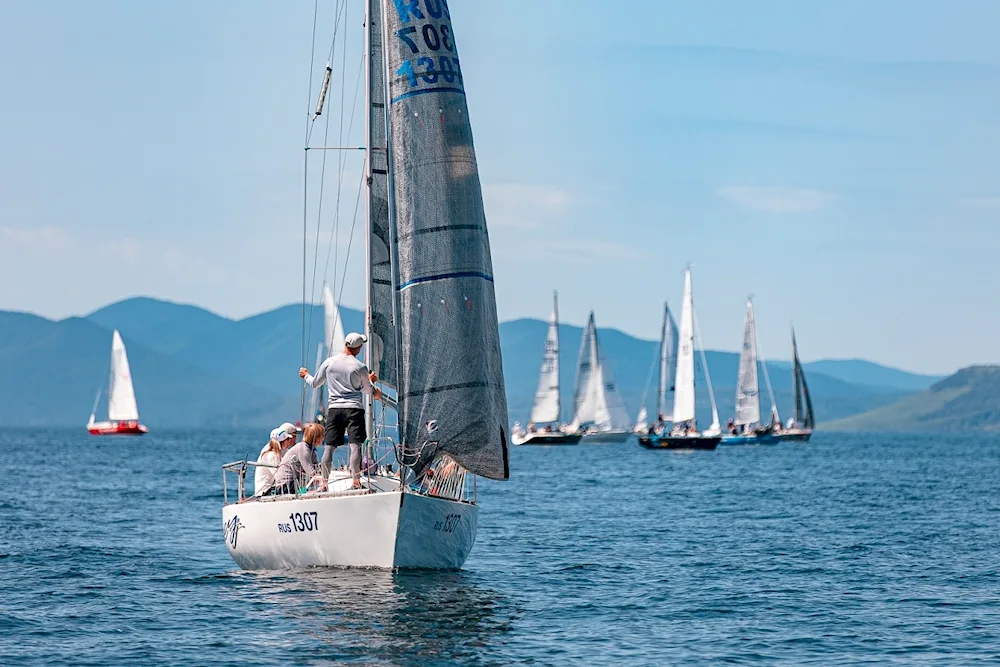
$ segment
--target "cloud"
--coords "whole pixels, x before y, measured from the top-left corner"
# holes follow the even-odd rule
[[[47,226],[36,228],[0,226],[0,239],[4,239],[4,244],[8,246],[14,246],[34,251],[43,250],[69,250],[75,248],[77,244],[76,240],[65,229],[55,226]]]
[[[790,213],[814,211],[824,208],[838,199],[838,195],[823,190],[777,186],[728,186],[717,189],[718,195],[738,205],[755,210],[776,213]]]
[[[495,226],[519,229],[529,229],[550,225],[554,218],[560,218],[568,212],[572,204],[572,199],[566,191],[553,186],[517,183],[497,183],[483,185],[483,193],[488,223],[491,227]]]

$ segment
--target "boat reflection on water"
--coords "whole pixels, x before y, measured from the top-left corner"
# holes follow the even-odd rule
[[[265,603],[268,609],[259,613],[266,626],[279,615],[299,628],[269,638],[269,646],[309,660],[332,660],[357,661],[361,664],[424,664],[442,660],[467,664],[483,664],[498,652],[497,639],[510,632],[517,615],[515,606],[495,591],[476,585],[476,576],[464,571],[402,571],[322,569],[318,568],[278,574],[246,573],[250,585],[237,587],[240,602]]]

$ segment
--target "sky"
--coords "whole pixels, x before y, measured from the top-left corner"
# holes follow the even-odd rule
[[[632,1],[624,12],[620,4],[583,0],[450,0],[484,191],[501,319],[548,316],[552,289],[559,289],[561,319],[581,325],[592,308],[599,324],[651,339],[658,335],[663,300],[680,305],[683,267],[692,264],[696,309],[706,348],[738,349],[747,295],[754,295],[759,342],[766,357],[788,358],[793,322],[804,359],[861,357],[916,371],[942,374],[973,363],[1000,362],[996,287],[1000,280],[1000,48],[1000,4],[990,0],[847,0],[825,3],[779,0]],[[308,183],[307,291],[334,275],[344,304],[363,305],[363,220],[353,217],[362,164],[358,153],[310,152],[308,179],[303,176],[304,131],[339,13],[340,25],[328,111],[313,126],[310,145],[361,145],[364,119],[350,116],[361,55],[363,1],[321,1],[310,92],[312,0],[55,1],[7,0],[0,24],[0,307],[54,318],[80,315],[127,296],[146,295],[203,306],[228,317],[242,317],[302,299],[303,184]]]

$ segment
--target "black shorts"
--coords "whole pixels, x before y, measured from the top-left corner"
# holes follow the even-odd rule
[[[324,445],[334,448],[344,444],[345,431],[348,437],[348,443],[363,444],[367,439],[365,410],[357,408],[329,408],[324,425],[325,429],[324,440]]]

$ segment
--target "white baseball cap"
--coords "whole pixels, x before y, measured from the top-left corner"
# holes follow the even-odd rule
[[[279,442],[282,442],[290,438],[294,438],[298,430],[294,424],[286,422],[270,432],[270,438]]]
[[[348,348],[357,349],[367,342],[367,338],[365,335],[355,332],[351,332],[345,338],[345,344]]]

